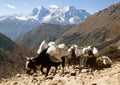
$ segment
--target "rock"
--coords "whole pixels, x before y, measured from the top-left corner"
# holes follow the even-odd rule
[[[71,76],[76,76],[76,72],[74,71],[72,71],[71,74]]]
[[[32,81],[34,83],[36,83],[38,80],[35,78],[33,78]]]
[[[2,81],[7,82],[7,80],[3,78],[2,77]]]
[[[60,80],[55,80],[50,84],[53,85],[65,85],[65,81],[58,79]]]
[[[65,75],[70,73],[68,72],[64,72]]]
[[[82,82],[83,85],[86,83]]]
[[[32,76],[34,77],[38,77],[38,74],[36,73]]]
[[[27,85],[31,85],[31,81],[29,81]]]
[[[66,75],[64,76],[68,78],[72,75],[68,74]]]
[[[16,73],[16,77],[20,77],[22,76],[18,73],[17,75]]]
[[[97,85],[97,83],[93,83],[90,85]]]
[[[55,77],[53,76],[47,76],[46,79],[51,79],[51,80]]]
[[[90,75],[89,79],[93,79],[92,75],[91,77]]]
[[[17,85],[18,83],[19,82],[14,82],[10,85]]]
[[[18,82],[14,82],[14,84],[18,84]]]
[[[82,69],[81,71],[82,73],[89,72],[89,70],[87,69]]]
[[[99,71],[99,70],[95,70],[94,73],[100,72]]]

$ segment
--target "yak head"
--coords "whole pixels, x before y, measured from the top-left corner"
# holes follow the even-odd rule
[[[32,70],[35,68],[35,61],[33,60],[36,60],[32,57],[33,58],[25,57],[26,59],[26,65],[25,63],[26,67],[25,65],[26,69],[26,73],[29,74],[31,71]]]

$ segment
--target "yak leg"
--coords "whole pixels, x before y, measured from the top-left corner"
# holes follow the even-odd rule
[[[79,73],[80,73],[83,67],[81,65],[81,58],[79,56]]]
[[[69,66],[71,65],[71,60],[72,59],[68,58],[67,67],[69,70]]]
[[[47,70],[47,71],[46,75],[47,77],[50,70],[51,66],[49,66],[48,65]]]
[[[27,70],[26,73],[29,74],[30,74],[31,70]]]
[[[80,62],[79,66],[80,65],[79,69],[79,73],[80,73],[82,69],[86,67],[86,58],[82,56],[81,58],[80,56],[79,62],[80,60],[79,64]]]
[[[73,61],[73,68],[74,70],[76,65],[75,62],[75,58]]]
[[[54,76],[55,76],[57,69],[58,66],[55,66],[55,71],[53,75]]]
[[[41,69],[40,69],[43,75],[44,74],[46,73],[43,71],[43,66],[41,66]]]
[[[65,57],[63,57],[62,60],[62,74],[64,74],[64,70],[65,64]]]
[[[37,73],[37,68],[35,66],[33,69],[34,74],[35,73]]]

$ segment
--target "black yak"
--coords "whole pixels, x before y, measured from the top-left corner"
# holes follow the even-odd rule
[[[43,69],[43,67],[47,68],[46,76],[48,76],[49,71],[52,65],[53,66],[56,68],[55,71],[54,76],[56,73],[57,68],[61,63],[62,65],[62,69],[63,67],[62,73],[64,73],[65,59],[65,57],[63,56],[67,55],[67,49],[66,51],[67,47],[65,44],[61,44],[57,46],[56,44],[52,42],[53,43],[52,44],[51,43],[51,42],[49,43],[48,43],[44,40],[41,44],[39,48],[37,53],[38,53],[40,54],[36,57],[32,58],[27,58],[26,66],[27,72],[28,73],[31,71],[29,70],[34,70],[32,71],[36,72],[36,66],[40,66],[41,64],[41,69],[40,69],[43,74],[44,74]],[[51,44],[51,45],[49,45],[50,43]]]
[[[32,70],[35,72],[36,72],[36,66],[40,66],[41,64],[41,69],[40,69],[43,74],[45,74],[45,72],[43,72],[43,67],[47,68],[46,76],[48,76],[48,74],[52,65],[53,67],[54,65],[55,69],[54,76],[56,73],[57,67],[61,64],[62,64],[63,70],[64,72],[65,58],[63,57],[60,59],[63,61],[59,62],[53,62],[50,58],[50,56],[47,52],[46,54],[47,49],[45,49],[36,57],[32,58],[28,58],[26,64],[27,73],[29,73],[31,69]]]

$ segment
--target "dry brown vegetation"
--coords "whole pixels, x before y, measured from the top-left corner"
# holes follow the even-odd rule
[[[118,60],[120,59],[120,50],[118,46],[110,46],[108,47],[103,50],[102,51],[102,55],[105,55],[111,58],[113,61]]]
[[[0,80],[2,78],[6,78],[16,75],[18,73],[20,73],[24,71],[25,69],[25,56],[29,56],[32,55],[30,56],[34,55],[35,57],[34,51],[28,50],[30,49],[25,48],[25,46],[19,46],[17,45],[13,48],[15,49],[11,52],[1,49],[0,50]]]

